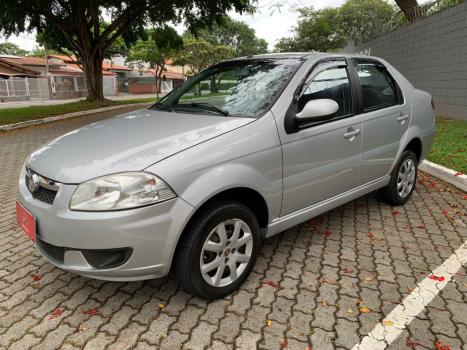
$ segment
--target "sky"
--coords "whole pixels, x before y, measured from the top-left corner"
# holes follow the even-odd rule
[[[345,0],[258,0],[258,9],[253,15],[241,15],[232,11],[228,15],[237,20],[242,20],[255,29],[257,37],[265,39],[268,43],[270,49],[272,49],[277,41],[282,37],[289,36],[298,19],[296,8],[307,6],[312,6],[317,9],[329,6],[340,6]],[[35,36],[33,33],[23,33],[18,36],[12,36],[9,38],[0,37],[0,42],[12,42],[24,49],[31,51],[36,47]],[[184,30],[183,26],[176,26],[177,31],[181,32]],[[281,5],[278,9],[275,4]]]

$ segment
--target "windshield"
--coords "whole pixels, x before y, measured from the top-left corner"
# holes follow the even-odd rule
[[[275,97],[285,86],[301,63],[301,59],[265,59],[257,60],[252,59],[248,60],[228,61],[211,67],[199,73],[163,98],[159,103],[155,104],[152,108],[159,108],[175,112],[189,112],[248,117],[258,117],[269,108]]]

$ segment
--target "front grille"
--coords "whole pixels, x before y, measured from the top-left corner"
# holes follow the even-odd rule
[[[31,193],[33,197],[34,198],[48,204],[52,205],[56,196],[57,192],[57,191],[52,190],[41,186],[39,186],[37,190],[33,192],[30,191],[29,186],[29,177],[27,174],[25,177],[25,182],[26,186]]]

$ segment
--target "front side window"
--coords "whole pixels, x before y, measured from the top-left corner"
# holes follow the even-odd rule
[[[394,79],[392,78],[384,67],[378,65],[368,64],[357,64],[357,71],[362,91],[362,97],[364,110],[376,109],[397,104],[398,102],[397,88]]]
[[[198,74],[181,86],[173,91],[152,108],[162,108],[176,112],[201,113],[250,117],[258,117],[266,111],[291,78],[302,62],[300,59],[259,59],[255,60],[241,60],[222,63],[211,67]]]
[[[350,114],[351,112],[351,97],[349,80],[346,68],[342,67],[334,67],[320,72],[317,74],[305,89],[300,98],[298,104],[298,112],[300,112],[308,101],[316,99],[332,99],[339,105],[339,109],[336,113],[334,117],[338,117]]]

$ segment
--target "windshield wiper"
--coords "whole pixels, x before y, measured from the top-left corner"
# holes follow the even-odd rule
[[[207,103],[202,103],[192,102],[188,104],[178,104],[173,106],[186,106],[198,108],[202,108],[217,112],[222,115],[227,116],[229,115],[229,112],[214,105]]]
[[[172,112],[173,110],[169,105],[159,102],[157,102],[153,104],[150,108],[151,108],[155,107],[160,109],[165,110]]]

